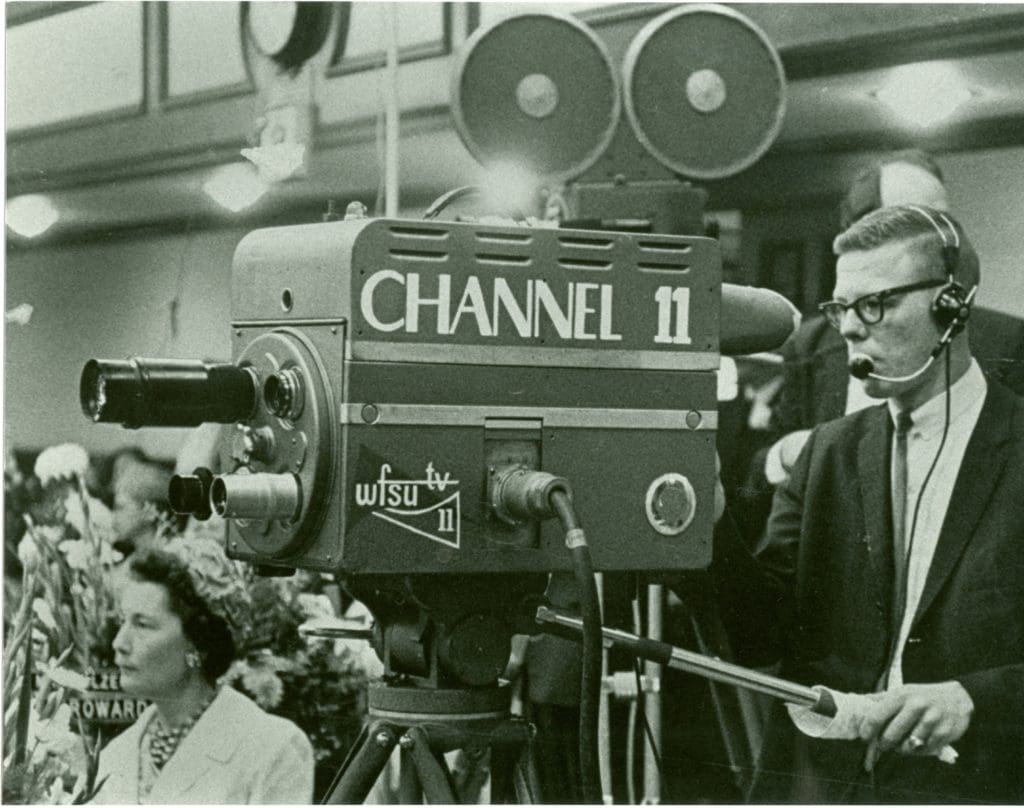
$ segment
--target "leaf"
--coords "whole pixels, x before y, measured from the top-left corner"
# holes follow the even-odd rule
[[[32,679],[33,659],[31,642],[25,644],[25,659],[22,684],[19,698],[15,737],[15,755],[14,760],[16,764],[25,762],[29,721],[32,699]],[[29,611],[28,626],[30,632],[34,615]]]

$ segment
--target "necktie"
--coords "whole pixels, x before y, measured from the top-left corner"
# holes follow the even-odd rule
[[[892,489],[893,547],[894,568],[893,613],[895,632],[899,631],[906,603],[908,548],[908,538],[905,534],[907,495],[907,440],[912,421],[909,412],[900,411],[896,418]]]

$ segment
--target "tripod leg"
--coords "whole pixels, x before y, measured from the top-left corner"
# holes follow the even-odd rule
[[[363,803],[387,762],[392,751],[398,740],[395,730],[390,724],[382,721],[375,721],[363,730],[343,764],[327,796],[321,804],[346,804]]]
[[[463,804],[479,804],[481,800],[481,793],[492,775],[490,770],[492,757],[486,747],[465,747],[457,751],[454,762],[449,767],[453,788]]]
[[[445,764],[436,756],[431,748],[428,734],[420,727],[413,727],[407,731],[403,739],[403,750],[408,750],[411,758],[415,765],[424,794],[430,804],[454,804],[458,802]]]
[[[536,751],[531,741],[527,740],[521,750],[515,771],[515,801],[521,804],[540,804],[544,801],[535,759]]]
[[[423,792],[415,763],[409,749],[404,748],[400,749],[400,761],[398,799],[399,803],[406,805],[417,805],[422,803]]]
[[[491,804],[516,804],[515,786],[516,766],[520,750],[514,747],[502,746],[494,746],[491,752]]]

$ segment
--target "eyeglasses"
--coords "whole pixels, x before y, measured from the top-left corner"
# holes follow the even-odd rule
[[[836,329],[840,329],[843,316],[847,310],[853,309],[862,323],[866,325],[873,325],[882,321],[885,311],[885,301],[892,297],[914,291],[937,287],[943,285],[946,281],[934,279],[895,287],[864,295],[849,303],[833,300],[819,304],[819,309]]]

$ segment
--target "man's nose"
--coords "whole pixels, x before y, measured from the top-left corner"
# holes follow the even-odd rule
[[[841,316],[839,327],[839,332],[844,338],[854,340],[863,339],[867,335],[866,327],[856,312],[855,308],[852,307],[844,310]]]

